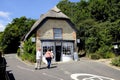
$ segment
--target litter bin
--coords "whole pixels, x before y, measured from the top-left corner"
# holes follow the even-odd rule
[[[78,61],[78,56],[77,52],[74,52],[74,60],[77,61]]]

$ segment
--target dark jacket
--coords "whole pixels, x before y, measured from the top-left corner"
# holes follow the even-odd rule
[[[6,70],[6,65],[7,63],[5,58],[4,57],[0,57],[0,73],[4,73]]]

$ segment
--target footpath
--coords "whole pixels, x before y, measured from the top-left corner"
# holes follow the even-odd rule
[[[106,64],[106,65],[115,69],[120,70],[120,67],[115,66],[111,64],[111,60],[113,59],[101,59],[96,61],[99,62]]]
[[[82,60],[92,60],[93,61],[102,63],[110,67],[115,69],[120,70],[120,67],[115,66],[111,64],[111,60],[113,59],[104,59],[94,60],[84,57],[79,59]]]

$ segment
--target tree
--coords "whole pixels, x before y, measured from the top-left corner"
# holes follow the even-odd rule
[[[2,48],[5,54],[6,53],[10,53],[17,52],[17,50],[20,44],[20,41],[23,37],[30,29],[35,21],[36,20],[31,19],[27,19],[27,18],[23,16],[23,17],[12,19],[14,20],[10,23],[9,23],[5,29],[5,32],[4,30],[1,40],[2,38],[1,42],[2,40],[2,44],[0,44],[0,45]]]
[[[100,51],[98,52],[102,52],[101,50],[105,49],[104,50],[103,52],[107,52],[111,51],[112,42],[120,41],[119,35],[120,37],[120,26],[119,28],[120,22],[120,5],[120,1],[118,0],[80,0],[80,2],[76,2],[76,3],[68,1],[69,0],[64,0],[59,3],[58,6],[62,11],[64,13],[71,18],[73,22],[78,30],[77,34],[77,38],[80,38],[84,44],[85,50],[90,53],[94,53]],[[72,17],[71,15],[72,13]]]
[[[91,0],[89,4],[89,8],[91,15],[91,17],[97,21],[103,21],[101,22],[108,20],[109,14],[109,6],[105,0]]]

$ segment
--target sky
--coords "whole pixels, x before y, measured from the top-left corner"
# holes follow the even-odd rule
[[[41,14],[44,14],[49,10],[58,4],[61,0],[0,0],[0,33],[2,30],[3,32],[7,24],[11,22],[14,18],[19,18],[23,16],[25,16],[27,18],[35,19],[39,19]],[[70,0],[68,1],[74,2],[78,2],[81,0]]]

